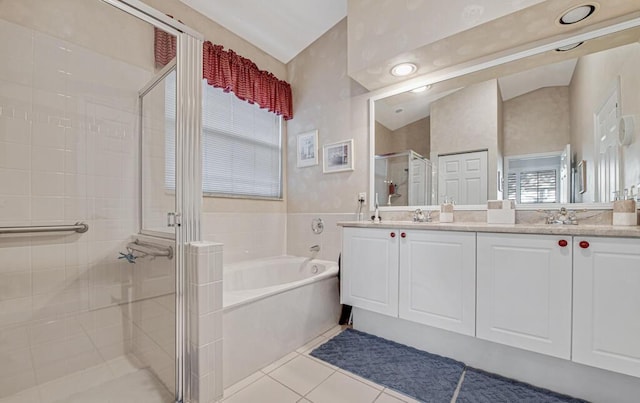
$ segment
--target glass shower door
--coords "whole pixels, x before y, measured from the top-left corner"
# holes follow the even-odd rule
[[[135,10],[118,0],[72,2],[61,0],[42,2],[0,1],[0,213],[0,402],[85,402],[98,395],[116,401],[171,402],[182,399],[184,378],[179,360],[184,356],[177,334],[182,334],[178,293],[182,295],[183,245],[194,238],[181,233],[195,222],[193,211],[187,225],[173,229],[175,236],[144,238],[141,234],[141,127],[139,91],[159,74],[153,57],[154,27],[164,26],[153,16],[164,17],[140,4]],[[174,172],[174,191],[162,187],[169,212],[185,206],[180,169]],[[173,118],[174,142],[192,128],[177,116]],[[156,178],[166,177],[167,169],[150,166]],[[181,32],[174,30],[179,43],[192,43]],[[21,234],[4,230],[15,227],[26,229]],[[152,243],[151,249],[137,250],[142,243]],[[174,89],[181,76],[173,74]],[[167,144],[153,144],[156,152]],[[172,110],[181,95],[176,91]],[[172,259],[163,254],[171,248]]]

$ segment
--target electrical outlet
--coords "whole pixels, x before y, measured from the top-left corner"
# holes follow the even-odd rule
[[[366,192],[360,192],[358,195],[358,201],[364,203],[362,204],[366,203]]]

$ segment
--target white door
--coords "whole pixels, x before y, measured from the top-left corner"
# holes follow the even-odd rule
[[[456,204],[486,204],[488,191],[487,186],[487,151],[480,151],[478,152],[464,153],[447,155],[438,157],[438,170],[439,174],[438,189],[438,202],[443,203],[445,196],[453,199]]]
[[[618,142],[618,119],[619,115],[618,94],[618,88],[616,87],[596,114],[596,130],[597,164],[596,168],[598,183],[598,193],[596,201],[603,202],[609,202],[613,200],[613,191],[620,191],[620,152]]]
[[[396,317],[398,313],[398,231],[389,229],[351,228],[343,228],[343,247],[341,271],[341,303]]]
[[[573,341],[572,361],[630,375],[640,377],[640,239],[602,238],[574,237],[574,288]],[[588,244],[580,245],[581,241]]]
[[[571,200],[571,171],[572,173],[571,164],[571,151],[570,144],[567,144],[565,148],[560,157],[560,203],[569,203]]]
[[[409,168],[409,181],[410,183],[408,192],[409,194],[409,199],[408,206],[419,206],[426,205],[426,177],[427,165],[425,160],[417,158],[411,160]]]
[[[399,318],[401,318],[471,336],[475,336],[475,247],[476,237],[475,233],[436,231],[417,231],[401,231],[400,248]]]
[[[476,335],[479,338],[545,354],[566,359],[570,359],[571,337],[571,310],[572,274],[571,237],[564,237],[543,235],[498,234],[478,233],[477,238],[477,315]]]

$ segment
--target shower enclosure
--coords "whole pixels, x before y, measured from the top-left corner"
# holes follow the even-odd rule
[[[383,206],[419,206],[431,204],[432,196],[432,165],[429,160],[412,150],[408,150],[403,152],[380,155],[375,155],[375,193],[378,197],[378,203]]]
[[[9,0],[0,2],[0,236],[0,402],[84,402],[97,395],[115,401],[172,402],[188,399],[185,310],[185,244],[199,239],[200,172],[199,155],[201,67],[201,36],[137,0]],[[154,63],[154,28],[175,36],[178,58],[161,70]],[[167,228],[167,215],[173,219]]]

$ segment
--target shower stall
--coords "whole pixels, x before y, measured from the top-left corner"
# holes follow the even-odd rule
[[[202,37],[196,32],[136,0],[9,0],[0,2],[0,228],[0,402],[85,402],[98,395],[115,401],[178,402],[188,400],[189,388],[186,337],[186,244],[200,239],[200,109]],[[154,63],[154,30],[161,30],[173,36],[178,57],[161,70]]]
[[[383,206],[420,206],[432,204],[432,165],[429,160],[412,150],[375,156],[375,180],[374,185],[379,204]]]

